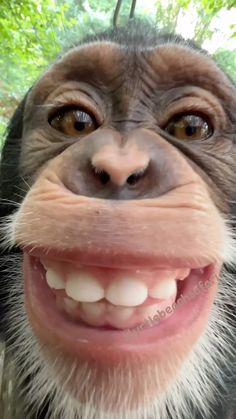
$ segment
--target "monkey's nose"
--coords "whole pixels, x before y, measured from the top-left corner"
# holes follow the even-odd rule
[[[93,157],[91,161],[93,171],[96,178],[100,180],[101,184],[105,185],[110,182],[118,186],[122,186],[126,184],[133,185],[139,182],[139,180],[145,176],[150,160],[148,154],[140,150],[134,149],[124,151],[117,152],[117,150],[108,147],[96,153]]]

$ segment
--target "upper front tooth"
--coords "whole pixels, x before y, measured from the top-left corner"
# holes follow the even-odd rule
[[[59,276],[57,272],[51,269],[48,269],[46,273],[46,278],[47,284],[48,284],[50,288],[58,289],[64,289],[65,287],[65,283],[61,277]]]
[[[143,303],[147,298],[148,292],[147,286],[143,283],[136,279],[130,278],[122,278],[121,280],[112,282],[107,289],[105,294],[105,298],[111,303],[115,305],[126,306],[130,306],[130,307],[139,305]]]
[[[79,273],[73,272],[68,275],[68,280],[66,283],[66,294],[74,300],[84,302],[94,302],[98,301],[104,297],[104,289],[95,278],[91,275],[87,273],[83,272]]]
[[[149,296],[153,298],[164,299],[170,298],[171,296],[175,295],[177,291],[177,287],[176,280],[172,279],[168,279],[168,280],[163,279],[163,280],[157,282],[149,291]]]
[[[189,276],[191,270],[188,268],[182,268],[184,269],[180,269],[176,278],[176,279],[180,280],[184,280],[187,276]]]
[[[50,268],[49,264],[47,259],[43,258],[40,258],[40,261],[43,266],[45,269],[46,270]]]

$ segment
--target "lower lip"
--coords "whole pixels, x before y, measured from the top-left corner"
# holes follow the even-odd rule
[[[173,351],[181,346],[186,347],[193,344],[199,337],[208,319],[210,310],[217,290],[217,282],[216,278],[219,272],[216,267],[210,266],[204,270],[204,274],[200,277],[196,274],[188,278],[182,292],[183,297],[187,297],[200,280],[204,284],[207,280],[209,285],[207,289],[203,287],[196,296],[183,302],[173,313],[170,317],[166,318],[155,324],[154,319],[149,318],[137,330],[107,330],[89,327],[74,322],[57,308],[55,297],[46,283],[44,270],[38,259],[24,253],[24,268],[26,307],[30,321],[36,333],[43,342],[79,359],[92,360],[109,363],[115,362],[119,359],[130,357],[133,353],[138,353],[139,357],[153,354],[160,355],[171,345]]]

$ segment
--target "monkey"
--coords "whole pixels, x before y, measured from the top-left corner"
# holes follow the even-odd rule
[[[16,110],[9,124],[1,157],[0,178],[1,206],[1,237],[0,331],[5,345],[6,365],[14,365],[15,373],[11,383],[15,396],[15,410],[12,419],[234,419],[236,412],[235,230],[236,158],[236,86],[206,51],[179,36],[159,33],[153,26],[134,22],[84,39],[57,59],[32,86]]]

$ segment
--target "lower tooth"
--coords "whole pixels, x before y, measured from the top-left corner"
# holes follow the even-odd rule
[[[83,311],[86,315],[90,315],[95,317],[99,317],[100,316],[104,313],[105,309],[105,304],[103,303],[81,303],[81,307]]]
[[[84,321],[92,325],[96,326],[100,326],[104,325],[104,320],[103,315],[105,312],[105,304],[103,303],[81,303],[81,315]]]
[[[110,308],[109,306],[109,311],[111,318],[112,322],[114,320],[120,322],[124,322],[130,319],[134,312],[134,308],[130,307],[111,306]]]
[[[130,321],[137,323],[141,323],[151,319],[157,321],[154,316],[158,315],[158,311],[164,311],[165,307],[158,304],[151,305],[143,307],[133,307],[115,306],[101,302],[95,303],[79,303],[68,298],[63,299],[60,297],[57,302],[60,308],[63,304],[63,308],[73,319],[82,320],[86,323],[92,326],[99,327],[109,324],[112,326],[117,328],[130,327]],[[171,315],[166,313],[165,317],[167,318]],[[163,316],[159,319],[163,321]]]
[[[152,318],[157,314],[158,306],[157,304],[153,305],[152,305],[144,307],[139,310],[140,314],[142,315],[144,320],[147,319],[149,318],[147,317],[151,317]]]
[[[64,303],[66,308],[69,312],[73,312],[74,311],[79,307],[79,303],[72,300],[68,298],[64,298]]]
[[[78,307],[79,309],[79,303],[75,302],[68,298],[64,298],[63,301],[63,309],[71,318],[75,320],[79,320],[79,312]]]
[[[139,310],[139,312],[141,315],[143,319],[143,321],[147,320],[152,322],[157,323],[161,321],[165,320],[170,317],[173,313],[173,311],[171,305],[163,304],[164,303],[160,304],[157,304],[149,306],[144,307]]]

